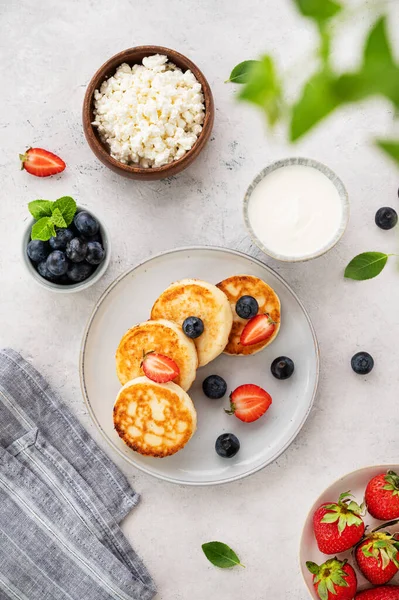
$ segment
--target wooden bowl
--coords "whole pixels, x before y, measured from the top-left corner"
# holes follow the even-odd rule
[[[85,136],[90,147],[98,159],[105,165],[118,174],[132,179],[145,180],[157,180],[175,175],[190,165],[201,152],[209,138],[212,130],[214,119],[214,106],[212,92],[206,79],[198,67],[187,58],[174,50],[159,46],[148,45],[131,48],[116,54],[101,66],[92,78],[87,88],[84,100],[82,117]],[[126,165],[111,157],[107,144],[102,141],[96,128],[92,126],[94,101],[94,91],[99,89],[104,80],[113,75],[118,67],[123,63],[131,65],[141,63],[143,58],[155,54],[162,54],[167,56],[169,60],[184,71],[188,69],[192,72],[202,87],[205,106],[205,116],[202,130],[197,140],[191,149],[181,158],[160,167],[151,167],[146,169],[135,165]]]

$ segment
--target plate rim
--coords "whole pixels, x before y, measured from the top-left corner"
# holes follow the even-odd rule
[[[313,324],[307,311],[300,299],[283,277],[259,259],[240,251],[220,246],[206,245],[197,245],[193,246],[184,246],[160,252],[140,262],[134,266],[126,270],[114,279],[103,292],[93,307],[85,327],[80,347],[79,360],[79,373],[81,392],[90,417],[107,444],[130,465],[151,476],[170,483],[198,487],[226,484],[246,478],[261,470],[276,460],[286,451],[296,438],[306,422],[313,407],[318,388],[320,368],[320,354],[319,345]],[[85,349],[90,329],[97,312],[103,302],[111,292],[124,278],[151,261],[162,257],[181,252],[203,251],[208,250],[230,254],[251,260],[259,266],[272,273],[293,296],[302,310],[308,323],[312,336],[315,349],[316,361],[315,381],[310,402],[307,410],[299,425],[291,437],[278,452],[265,462],[251,469],[245,473],[232,476],[223,480],[194,482],[175,478],[153,472],[144,465],[133,463],[123,451],[118,448],[106,434],[94,413],[85,385],[84,366]]]

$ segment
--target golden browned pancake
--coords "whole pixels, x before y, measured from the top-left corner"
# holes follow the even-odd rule
[[[131,449],[143,455],[159,458],[174,454],[183,448],[195,432],[197,419],[195,408],[188,394],[179,386],[172,382],[161,384],[153,382],[144,376],[135,379],[125,384],[118,393],[113,412],[114,427],[121,438]]]
[[[240,356],[250,355],[260,351],[267,346],[277,337],[280,327],[281,316],[280,311],[281,310],[280,301],[274,290],[262,280],[256,277],[247,275],[236,275],[222,281],[217,286],[228,298],[230,304],[233,317],[233,324],[227,345],[224,352],[228,354]],[[257,301],[259,306],[258,314],[268,314],[277,324],[276,328],[272,336],[266,340],[250,346],[244,346],[240,344],[240,338],[243,330],[248,321],[239,317],[236,312],[235,307],[236,303],[240,297],[246,295],[254,297]]]
[[[204,333],[194,340],[198,354],[199,366],[204,366],[223,352],[228,340],[232,325],[232,316],[228,300],[224,294],[215,286],[201,280],[193,279],[185,279],[174,283],[162,293],[153,306],[151,314],[151,319],[158,319],[162,318],[174,321],[181,327],[186,318],[192,316],[199,317],[204,322]]]
[[[143,355],[152,351],[166,356],[174,360],[179,368],[180,374],[174,381],[185,390],[189,389],[195,378],[198,361],[197,353],[194,342],[186,336],[178,325],[171,321],[161,319],[156,321],[152,320],[140,324],[128,330],[121,340],[116,353],[116,367],[118,377],[122,385],[144,373],[141,367]]]

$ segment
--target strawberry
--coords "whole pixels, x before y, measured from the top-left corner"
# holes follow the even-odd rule
[[[165,383],[173,380],[179,375],[180,371],[178,366],[175,361],[168,357],[154,352],[150,352],[145,354],[141,365],[146,376],[153,381],[159,383]]]
[[[356,560],[359,568],[368,581],[375,585],[384,584],[391,580],[396,574],[399,568],[399,553],[399,543],[393,536],[388,533],[380,532],[374,532],[367,537],[358,545],[355,551]]]
[[[352,500],[349,491],[341,494],[337,503],[325,503],[316,510],[313,517],[313,523],[314,531],[319,550],[325,554],[334,554],[346,551],[359,542],[363,536],[365,528],[362,518],[363,506],[360,506]]]
[[[243,346],[253,345],[266,340],[271,337],[276,327],[277,322],[274,322],[268,314],[259,314],[248,321],[241,334],[240,341]]]
[[[238,387],[230,394],[230,410],[225,409],[226,413],[231,415],[233,414],[242,421],[247,422],[253,422],[260,418],[268,409],[272,403],[272,398],[267,392],[257,385],[251,384],[246,384]]]
[[[375,477],[368,483],[365,494],[365,500],[368,511],[374,518],[381,520],[390,520],[399,518],[399,477],[394,471],[389,471],[385,474],[380,474]]]
[[[313,562],[307,561],[306,565],[308,569],[313,575],[313,584],[317,594],[321,600],[353,600],[357,587],[357,579],[354,569],[345,561],[340,561],[336,557],[327,561],[319,566]]]
[[[40,177],[45,177],[60,173],[65,169],[66,165],[64,161],[56,155],[50,152],[40,148],[29,148],[25,154],[21,154],[19,155],[21,162],[21,169],[25,169],[30,174]]]
[[[366,590],[359,593],[355,595],[355,600],[399,600],[399,586],[381,586],[375,588]]]

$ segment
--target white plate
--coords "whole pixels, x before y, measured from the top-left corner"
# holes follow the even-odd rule
[[[335,502],[341,493],[350,491],[354,495],[357,502],[361,504],[363,500],[366,487],[369,481],[378,474],[386,472],[391,469],[398,473],[399,465],[378,465],[376,466],[366,467],[348,474],[343,477],[334,483],[323,492],[313,505],[307,517],[303,530],[300,545],[300,563],[302,574],[311,597],[318,600],[318,597],[312,584],[312,576],[306,567],[306,561],[312,561],[317,564],[321,564],[331,557],[324,554],[319,551],[313,532],[312,518],[314,513],[319,506],[326,502]],[[349,563],[355,568],[358,580],[358,592],[372,586],[363,576],[356,566],[356,562],[353,558],[351,551],[337,555],[341,559],[348,559]],[[382,521],[377,521],[367,513],[364,520],[370,531],[382,524]],[[391,581],[392,584],[399,584],[399,575],[396,575]],[[392,532],[395,528],[391,529]]]
[[[91,415],[101,432],[114,449],[134,466],[152,475],[171,482],[195,485],[223,483],[239,479],[257,471],[277,458],[294,440],[304,423],[311,409],[317,385],[319,366],[317,342],[309,317],[295,294],[279,276],[259,261],[238,252],[217,248],[204,247],[173,250],[150,259],[119,277],[105,292],[94,309],[83,338],[80,361],[82,390]],[[189,393],[195,404],[198,414],[198,428],[196,434],[183,450],[173,456],[161,459],[143,457],[127,447],[114,431],[112,417],[113,405],[120,386],[115,371],[115,351],[123,334],[132,326],[148,319],[152,305],[163,290],[176,280],[192,277],[215,283],[235,274],[250,274],[262,278],[275,289],[282,302],[282,326],[277,340],[262,352],[250,357],[231,357],[223,355],[198,371],[197,378]],[[272,395],[273,403],[266,415],[253,424],[244,424],[237,419],[224,413],[223,408],[228,406],[228,395],[220,400],[209,400],[202,392],[202,382],[209,374],[218,374],[226,379],[229,392],[245,382],[261,385]],[[234,432],[241,442],[241,449],[234,459],[222,459],[216,453],[214,447],[216,438],[223,432]],[[278,381],[271,375],[270,366],[273,359],[285,354],[294,360],[296,369],[294,375],[286,381]]]

